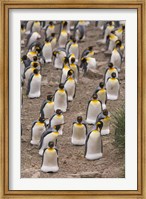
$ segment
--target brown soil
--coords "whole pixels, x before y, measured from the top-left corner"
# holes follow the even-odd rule
[[[79,81],[77,85],[75,100],[69,103],[69,110],[64,114],[65,118],[64,133],[63,135],[58,137],[57,145],[59,152],[59,172],[54,174],[50,173],[44,173],[40,171],[42,160],[38,153],[38,147],[30,145],[31,133],[31,126],[33,121],[39,117],[39,113],[40,107],[43,101],[46,97],[48,92],[54,92],[58,87],[61,71],[55,70],[52,64],[46,64],[42,69],[42,77],[41,97],[38,99],[29,99],[25,94],[25,86],[23,89],[23,100],[24,100],[21,117],[22,119],[22,128],[21,151],[21,178],[53,178],[88,177],[111,178],[123,178],[125,175],[125,154],[119,152],[118,148],[114,145],[114,128],[111,121],[111,132],[108,136],[103,136],[103,157],[99,160],[93,161],[89,161],[84,158],[84,154],[85,146],[73,146],[71,143],[72,126],[72,122],[75,121],[78,115],[82,115],[85,120],[87,104],[90,99],[93,92],[98,85],[103,79],[103,75],[105,70],[105,62],[109,63],[110,56],[105,55],[101,50],[106,46],[102,45],[97,45],[96,41],[101,38],[101,31],[96,29],[92,23],[87,27],[86,42],[79,43],[80,53],[87,47],[93,45],[95,50],[98,52],[95,55],[96,60],[98,61],[100,65],[98,69],[98,74],[95,75],[91,73],[86,77],[83,77],[82,71],[80,74]],[[115,108],[119,107],[124,103],[125,97],[125,76],[124,63],[123,65],[119,77],[121,83],[119,100],[115,101],[108,101],[107,105],[107,109],[114,114]],[[92,126],[88,126],[90,131],[91,127]]]

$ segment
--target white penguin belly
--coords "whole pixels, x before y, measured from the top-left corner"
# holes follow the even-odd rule
[[[35,145],[39,145],[40,139],[42,134],[45,130],[45,128],[44,124],[40,125],[38,125],[36,124],[33,128],[32,133],[32,137],[31,144]]]
[[[111,53],[116,45],[115,42],[115,40],[111,40],[109,44],[109,47],[108,49]]]
[[[93,160],[98,159],[102,157],[102,153],[101,148],[102,147],[101,144],[101,137],[99,132],[94,133],[94,131],[92,132],[91,133],[87,142],[87,149],[85,157],[89,160]]]
[[[59,47],[64,48],[65,48],[65,46],[67,42],[67,33],[61,33],[60,37],[59,38]]]
[[[49,103],[49,101],[45,106],[43,110],[44,114],[44,118],[49,119],[51,118],[54,113],[54,102]]]
[[[77,59],[74,61],[78,62],[79,52],[78,45],[77,44],[75,45],[72,44],[69,50],[70,55],[71,54],[74,54],[75,55],[75,59]]]
[[[60,69],[62,69],[63,65],[63,61],[65,56],[66,56],[66,53],[64,52],[60,53],[62,54],[57,54],[54,62],[54,67]]]
[[[95,58],[89,57],[91,58],[87,59],[88,65],[87,64],[87,69],[88,69],[91,70],[89,69],[93,70],[91,69],[95,70],[97,67],[97,63]]]
[[[61,82],[62,83],[64,83],[66,80],[68,71],[70,70],[68,67],[67,69],[63,69],[62,73]]]
[[[59,169],[57,160],[57,156],[58,156],[55,149],[52,149],[52,151],[49,151],[49,149],[46,149],[44,153],[43,159],[43,163],[41,169],[43,172],[57,172]]]
[[[107,98],[110,100],[117,100],[118,99],[119,91],[119,83],[117,79],[116,80],[112,80],[110,78],[106,84],[107,94]]]
[[[67,81],[64,86],[66,91],[67,91],[68,97],[68,101],[72,101],[75,93],[75,81],[73,80],[67,80]]]
[[[61,109],[62,112],[66,112],[67,108],[67,96],[65,91],[63,92],[62,93],[57,91],[55,94],[54,101],[54,106],[55,112],[57,109]]]
[[[101,121],[103,122],[103,126],[101,131],[101,135],[106,135],[110,133],[110,117],[106,116],[108,117],[106,117],[102,120]]]
[[[89,107],[88,105],[87,116],[86,122],[89,124],[95,124],[97,116],[101,113],[101,103],[99,102],[90,102]]]
[[[44,45],[43,49],[42,50],[43,55],[45,59],[46,63],[51,62],[52,62],[52,48],[51,43]]]
[[[63,125],[60,124],[63,124],[64,122],[64,117],[62,114],[60,117],[56,116],[52,117],[54,118],[52,119],[50,124],[52,128],[57,125],[62,125],[61,126],[60,129],[58,130],[60,131],[58,131],[61,136],[63,133]]]
[[[85,144],[86,136],[86,129],[84,125],[83,124],[79,125],[80,124],[74,124],[73,127],[73,132],[71,140],[72,144],[77,145],[84,145]]]
[[[41,82],[41,76],[39,77],[35,77],[35,75],[31,81],[30,86],[30,90],[28,96],[30,98],[40,97],[41,92],[40,94]]]
[[[48,147],[48,143],[52,141],[52,143],[53,141],[55,145],[56,144],[56,140],[58,136],[58,134],[51,133],[49,134],[44,137],[42,145],[39,151],[39,153],[42,157],[44,150],[44,149]]]
[[[119,53],[118,52],[114,53],[116,52],[112,52],[111,61],[116,68],[120,71],[121,63],[121,57]]]

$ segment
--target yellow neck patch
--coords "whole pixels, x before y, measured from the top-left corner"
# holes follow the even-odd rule
[[[49,153],[50,152],[54,152],[56,150],[53,148],[48,148]]]
[[[58,92],[64,93],[66,91],[63,89],[59,89]]]
[[[49,102],[46,103],[48,104],[54,104],[54,102],[53,101],[49,101]]]
[[[37,121],[37,125],[40,126],[44,126],[44,123],[38,122]]]
[[[97,130],[93,130],[92,133],[98,133],[98,131]]]
[[[91,102],[95,104],[100,102],[96,99],[92,100]]]

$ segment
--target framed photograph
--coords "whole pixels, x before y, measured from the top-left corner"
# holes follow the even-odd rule
[[[144,147],[146,143],[144,134],[145,128],[144,120],[145,116],[145,92],[144,88],[145,82],[145,63],[144,59],[146,39],[144,34],[145,20],[144,1],[123,2],[113,1],[109,2],[87,1],[83,2],[57,1],[51,2],[35,0],[31,2],[11,1],[1,1],[1,78],[1,154],[1,197],[8,198],[26,197],[31,198],[39,197],[66,198],[89,198],[93,197],[108,198],[145,198],[145,152]]]

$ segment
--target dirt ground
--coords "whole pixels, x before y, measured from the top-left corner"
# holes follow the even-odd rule
[[[115,147],[114,142],[114,128],[111,121],[111,134],[102,137],[103,143],[103,157],[99,160],[91,161],[84,159],[84,154],[85,146],[74,146],[71,144],[72,124],[74,120],[75,122],[77,116],[82,115],[85,120],[86,109],[88,102],[95,89],[102,80],[106,65],[109,62],[110,56],[105,55],[103,51],[102,51],[105,46],[96,44],[96,40],[102,38],[101,31],[97,29],[92,22],[86,29],[86,38],[85,42],[79,43],[80,53],[86,48],[93,45],[96,52],[95,57],[98,63],[98,70],[97,74],[89,73],[87,77],[83,77],[82,71],[80,72],[79,81],[77,85],[76,92],[76,96],[73,102],[69,102],[69,111],[63,114],[65,118],[64,133],[63,135],[58,137],[57,145],[59,152],[59,172],[55,173],[44,173],[40,171],[42,161],[42,157],[38,153],[38,147],[30,144],[31,136],[31,126],[33,121],[39,117],[39,113],[40,107],[43,101],[46,97],[48,92],[54,92],[58,87],[61,71],[54,69],[52,63],[47,64],[43,67],[41,72],[42,76],[41,97],[37,99],[30,99],[26,96],[25,91],[25,85],[23,91],[23,106],[21,115],[22,123],[21,155],[21,177],[24,178],[91,178],[95,177],[100,178],[125,178],[125,154],[119,152],[118,148]],[[116,110],[114,109],[120,107],[124,103],[125,97],[125,76],[124,63],[122,69],[119,75],[120,84],[120,95],[118,101],[107,101],[107,108],[112,114]],[[93,126],[88,126],[89,131]]]

